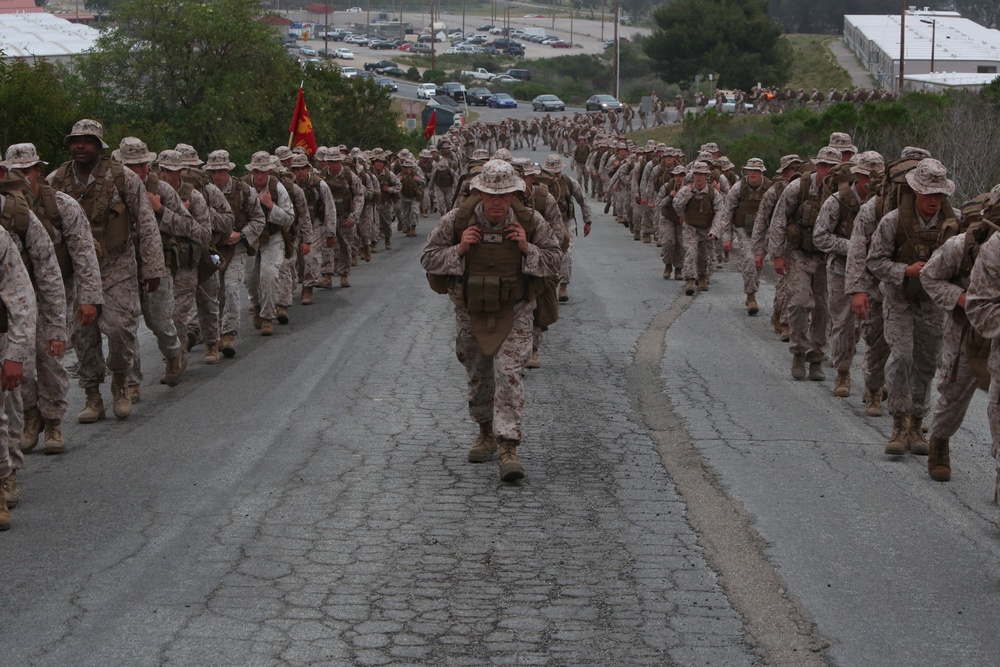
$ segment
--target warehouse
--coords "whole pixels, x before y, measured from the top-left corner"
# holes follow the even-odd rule
[[[93,47],[99,35],[99,31],[85,25],[73,23],[63,18],[47,13],[20,13],[0,14],[0,51],[5,59],[16,58],[45,58],[51,61],[68,62],[72,57],[83,53]]]

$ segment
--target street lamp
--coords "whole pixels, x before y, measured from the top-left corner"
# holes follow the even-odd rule
[[[929,20],[921,19],[919,20],[925,24],[930,24],[932,27],[932,43],[931,54],[930,71],[932,74],[935,70],[935,57],[936,35],[936,19]]]

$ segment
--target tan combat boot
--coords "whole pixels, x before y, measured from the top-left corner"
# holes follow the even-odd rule
[[[330,289],[332,286],[332,274],[323,274],[317,286],[324,289]]]
[[[219,343],[206,343],[206,350],[204,358],[204,364],[211,365],[218,364],[220,360]]]
[[[783,342],[790,342],[790,326],[786,323],[781,323],[779,333],[780,340]]]
[[[389,238],[385,238],[384,241],[385,249],[387,250],[391,250],[392,248],[391,242]]]
[[[910,451],[912,455],[928,455],[929,451],[929,445],[923,433],[922,426],[922,419],[914,415],[908,415],[908,421],[907,438]]]
[[[814,381],[825,381],[825,373],[822,368],[822,362],[809,362],[809,380]]]
[[[276,318],[279,324],[286,325],[289,321],[289,314],[287,306],[278,305],[276,308]]]
[[[558,301],[562,303],[568,301],[568,286],[564,283],[559,284],[558,297]]]
[[[885,454],[889,456],[902,456],[906,454],[907,440],[907,415],[898,414],[893,416],[893,430],[885,448]]]
[[[61,422],[58,420],[45,420],[44,430],[45,436],[42,448],[42,452],[47,455],[56,455],[64,453],[65,449],[63,435],[61,429]]]
[[[171,387],[175,387],[180,383],[183,373],[186,368],[187,360],[186,353],[182,348],[179,353],[172,358],[165,360],[166,366],[164,376],[164,384]]]
[[[236,354],[235,341],[236,337],[235,334],[229,333],[221,336],[220,343],[220,348],[223,355],[227,358],[233,358]]]
[[[864,393],[865,411],[866,415],[874,417],[881,416],[884,414],[882,403],[883,394],[881,388],[874,391],[866,388]]]
[[[366,262],[370,262],[372,259],[372,250],[370,246],[364,244],[361,248],[362,259]]]
[[[7,477],[0,479],[0,487],[2,487],[2,494],[9,509],[14,509],[20,501],[20,494],[16,474],[16,470],[12,470]]]
[[[303,286],[301,293],[300,301],[302,305],[312,305],[314,302],[313,287],[307,287]]]
[[[492,421],[479,425],[480,432],[468,452],[467,458],[469,462],[474,463],[488,462],[499,447],[493,432]]]
[[[835,381],[833,395],[836,397],[846,397],[850,396],[850,391],[851,381],[849,371],[838,371]]]
[[[751,293],[747,295],[745,304],[748,316],[755,316],[759,311],[759,306],[755,298],[755,293]]]
[[[12,527],[11,516],[5,496],[5,494],[0,493],[0,531],[8,530]]]
[[[340,275],[340,284],[341,288],[347,288],[351,287],[348,275]]]
[[[928,460],[928,473],[931,478],[936,481],[943,482],[949,481],[951,477],[949,444],[949,440],[936,437],[932,435],[929,443]]]
[[[105,408],[100,391],[100,386],[90,387],[85,389],[86,397],[85,407],[81,411],[78,416],[78,422],[82,424],[94,423],[105,418],[106,416]]]
[[[770,321],[772,327],[775,333],[780,334],[781,330],[780,313],[775,310],[772,314]]]
[[[709,287],[709,279],[707,275],[702,275],[704,276],[699,276],[697,282],[697,286],[700,291],[708,291]]]
[[[531,355],[529,359],[525,364],[525,368],[533,369],[540,368],[539,352],[538,349],[532,349]]]
[[[130,415],[131,409],[131,402],[128,396],[127,389],[127,383],[125,374],[116,374],[112,375],[111,391],[113,403],[113,412],[118,419],[125,419]]]
[[[648,244],[652,242],[652,238],[651,234],[643,234],[642,237],[642,242],[646,244]]]
[[[674,276],[674,280],[679,281],[683,280],[683,272],[681,268],[675,268]]]
[[[354,251],[351,255],[351,266],[354,267],[358,266],[358,253]]]
[[[799,380],[805,379],[806,371],[805,365],[806,363],[804,354],[793,354],[793,361],[791,369],[791,374],[794,380]]]
[[[672,267],[669,265],[665,265],[663,273],[663,277],[665,280],[669,280],[671,278],[672,274]]]
[[[524,468],[517,458],[516,449],[519,442],[512,440],[500,440],[498,461],[500,476],[501,480],[505,482],[513,482],[524,478],[525,474]]]
[[[268,319],[264,319],[260,328],[261,336],[269,336],[273,335],[273,324],[272,320]]]
[[[689,296],[694,296],[696,289],[696,285],[695,280],[691,279],[687,279],[685,286],[685,294]]]
[[[128,384],[127,389],[128,395],[130,400],[133,404],[137,403],[141,401],[141,386],[138,384]]]
[[[42,426],[43,419],[38,408],[34,407],[24,412],[24,423],[21,449],[23,453],[28,453],[36,446]]]

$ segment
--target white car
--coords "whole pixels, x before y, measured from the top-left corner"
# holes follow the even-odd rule
[[[417,89],[416,93],[418,99],[429,99],[437,95],[437,85],[433,83],[423,83],[417,85]]]
[[[356,67],[347,66],[340,68],[340,74],[345,78],[352,78],[357,77],[359,72]]]
[[[361,7],[351,7],[346,10],[347,13],[362,13],[363,11]]]
[[[303,46],[299,48],[300,55],[305,56],[313,57],[317,55],[317,51],[313,48],[308,46]]]
[[[334,57],[337,58],[354,60],[355,56],[352,50],[345,48],[339,48],[334,51]]]

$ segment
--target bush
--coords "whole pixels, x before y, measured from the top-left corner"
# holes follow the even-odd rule
[[[512,84],[511,95],[516,99],[529,101],[540,95],[548,93],[546,87],[536,83],[528,82]]]
[[[426,69],[420,79],[421,82],[428,83],[434,83],[441,86],[447,79],[447,72],[440,69]]]
[[[408,81],[419,82],[421,79],[421,75],[417,67],[411,65],[406,72],[405,77]]]

